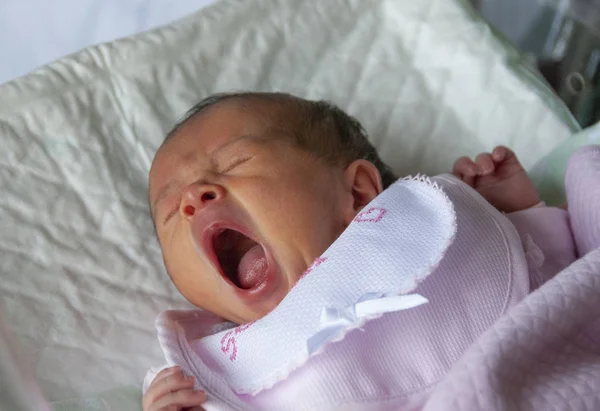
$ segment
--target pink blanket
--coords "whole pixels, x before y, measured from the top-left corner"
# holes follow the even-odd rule
[[[600,148],[596,146],[582,150],[571,159],[566,184],[573,231],[581,258],[513,307],[472,345],[435,389],[424,407],[424,411],[515,410],[600,410],[600,248],[596,248],[600,228]]]

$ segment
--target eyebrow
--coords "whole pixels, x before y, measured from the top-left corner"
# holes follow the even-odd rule
[[[210,160],[211,164],[214,164],[214,159],[219,152],[226,148],[246,140],[262,140],[267,138],[262,135],[255,135],[245,134],[225,143],[213,150],[208,153]],[[178,185],[177,181],[172,180],[160,189],[155,199],[151,202],[150,207],[151,214],[154,218],[157,204],[163,200],[170,195],[174,191],[178,189]]]

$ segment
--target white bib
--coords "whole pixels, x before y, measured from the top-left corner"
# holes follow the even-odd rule
[[[314,262],[284,299],[271,313],[259,320],[197,340],[192,343],[193,352],[202,352],[204,358],[211,358],[211,369],[217,370],[234,392],[241,394],[256,394],[283,379],[330,343],[342,340],[348,331],[362,326],[365,322],[388,312],[412,308],[428,301],[418,294],[406,295],[434,270],[453,240],[456,230],[456,216],[452,203],[441,189],[427,178],[417,177],[396,182],[368,205],[324,254]]]

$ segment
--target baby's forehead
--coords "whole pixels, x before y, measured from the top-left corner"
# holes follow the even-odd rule
[[[224,101],[211,106],[200,112],[196,113],[182,122],[171,131],[158,150],[153,161],[153,169],[157,162],[162,163],[166,160],[176,166],[180,160],[190,160],[208,158],[217,150],[237,143],[260,144],[268,140],[290,141],[297,127],[291,119],[294,115],[279,107],[275,107],[270,102],[242,101]]]
[[[293,108],[267,101],[246,98],[240,101],[223,101],[206,108],[184,120],[171,131],[159,149],[159,151],[169,148],[183,149],[185,151],[192,149],[209,153],[220,146],[238,138],[249,137],[248,142],[259,142],[266,139],[275,139],[288,140],[293,137],[299,128],[298,115]]]
[[[218,169],[218,163],[225,163],[229,156],[236,156],[248,145],[259,145],[261,150],[276,150],[279,144],[269,144],[273,142],[290,142],[291,131],[293,126],[282,121],[274,115],[273,110],[265,112],[256,106],[225,104],[221,103],[191,117],[184,121],[169,134],[157,152],[153,160],[149,177],[149,196],[152,201],[158,191],[172,180],[179,178],[188,171],[192,173],[194,169]]]

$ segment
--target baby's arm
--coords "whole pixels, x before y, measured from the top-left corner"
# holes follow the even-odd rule
[[[500,211],[505,212],[514,212],[530,208],[540,203],[538,192],[525,170],[514,153],[509,148],[498,146],[490,153],[482,153],[477,156],[474,161],[467,157],[461,157],[454,163],[453,174],[480,193],[483,197]]]
[[[205,402],[206,396],[204,392],[193,389],[194,385],[194,378],[185,376],[178,367],[171,367],[163,370],[157,374],[142,399],[143,411],[173,411],[188,410],[201,411],[204,409],[199,405]]]

